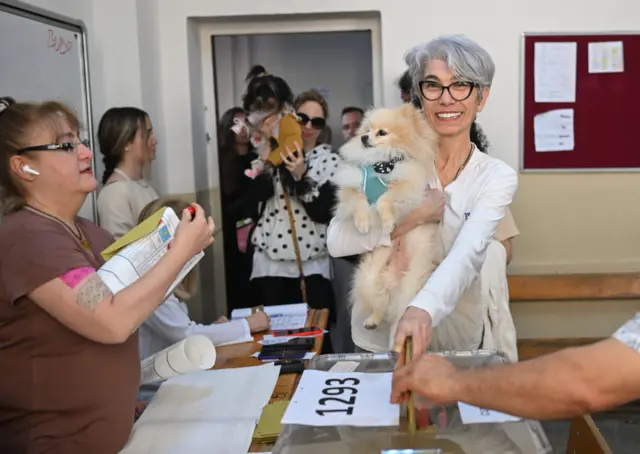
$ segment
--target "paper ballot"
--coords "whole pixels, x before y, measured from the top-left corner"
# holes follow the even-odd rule
[[[465,424],[490,423],[517,422],[521,420],[521,418],[513,416],[493,410],[483,409],[462,402],[458,402],[458,405],[462,422]]]
[[[101,253],[106,262],[97,272],[102,280],[114,295],[136,281],[157,263],[167,252],[180,220],[171,208],[163,208],[157,212],[129,232]],[[205,254],[201,252],[188,261],[168,290],[167,295],[171,294],[175,288],[202,258]]]
[[[141,363],[141,385],[166,380],[178,376],[194,372],[211,369],[215,365],[216,351],[214,346],[209,338],[203,335],[193,335],[145,359]]]

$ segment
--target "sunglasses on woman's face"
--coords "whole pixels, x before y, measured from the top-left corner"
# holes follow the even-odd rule
[[[321,130],[325,128],[326,123],[325,119],[321,117],[317,117],[311,118],[303,113],[297,113],[299,121],[302,126],[306,126],[310,122],[312,127],[317,130]]]

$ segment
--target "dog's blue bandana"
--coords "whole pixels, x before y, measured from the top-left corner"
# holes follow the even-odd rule
[[[375,171],[373,166],[361,167],[362,173],[362,189],[366,197],[369,204],[371,205],[375,204],[380,197],[387,191],[387,182],[382,179]]]
[[[378,175],[387,175],[392,172],[396,163],[402,161],[402,158],[397,157],[387,161],[377,162],[370,166],[365,166],[361,168],[362,172],[362,189],[370,205],[375,204],[380,197],[386,192],[388,183]]]

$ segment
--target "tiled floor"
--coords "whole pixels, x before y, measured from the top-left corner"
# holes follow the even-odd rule
[[[594,416],[594,420],[614,454],[636,454],[640,453],[640,414],[631,415],[629,414],[605,414]],[[565,454],[569,433],[570,421],[555,421],[542,423],[550,440],[555,449],[554,454]]]

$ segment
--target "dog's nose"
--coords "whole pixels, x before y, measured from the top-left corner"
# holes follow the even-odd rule
[[[369,144],[369,136],[367,135],[362,135],[361,137],[361,141],[364,146],[368,146]]]

